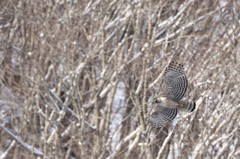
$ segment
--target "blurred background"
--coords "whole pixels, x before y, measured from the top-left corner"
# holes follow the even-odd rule
[[[143,159],[208,158],[231,159],[240,157],[240,90],[240,46],[239,42],[240,32],[240,1],[234,0],[147,0],[137,0],[133,1],[123,0],[104,1],[98,0],[0,0],[0,7],[0,153],[0,159],[9,158],[17,159],[54,158],[79,159],[83,158],[104,159],[118,158]],[[161,129],[148,129],[145,124],[145,119],[149,113],[152,98],[161,92],[162,80],[162,75],[166,65],[174,59],[184,64],[189,82],[188,90],[185,97],[196,101],[197,107],[193,113],[181,112],[173,122]]]

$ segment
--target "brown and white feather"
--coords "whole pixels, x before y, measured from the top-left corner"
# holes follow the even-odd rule
[[[171,62],[166,68],[164,72],[164,83],[162,92],[162,96],[160,97],[155,101],[157,105],[154,108],[154,109],[153,113],[149,116],[147,120],[149,124],[150,124],[154,127],[159,128],[166,124],[167,122],[171,121],[176,117],[178,108],[179,109],[186,110],[192,112],[195,108],[195,102],[190,101],[190,102],[181,100],[185,94],[187,90],[188,82],[184,69],[183,65],[175,62]]]

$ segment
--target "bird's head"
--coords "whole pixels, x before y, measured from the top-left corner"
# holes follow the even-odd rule
[[[156,98],[154,102],[157,103],[161,104],[162,103],[166,100],[166,97],[158,97],[157,100]]]

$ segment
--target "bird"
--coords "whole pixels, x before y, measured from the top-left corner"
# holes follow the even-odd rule
[[[157,98],[154,102],[156,106],[155,106],[153,111],[147,118],[147,123],[153,127],[157,128],[161,128],[162,127],[169,122],[170,122],[177,116],[178,110],[184,110],[189,112],[193,112],[197,104],[193,101],[183,100],[182,99],[185,94],[187,90],[188,85],[188,81],[185,72],[183,64],[178,63],[178,62],[173,61],[169,63],[169,64],[165,69],[163,76],[163,87],[161,92],[161,96]]]

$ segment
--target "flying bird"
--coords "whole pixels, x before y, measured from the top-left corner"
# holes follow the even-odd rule
[[[147,117],[147,123],[156,128],[160,128],[164,126],[167,123],[171,121],[176,117],[178,110],[185,110],[190,112],[194,111],[196,105],[194,101],[181,100],[185,94],[187,90],[188,85],[188,81],[185,73],[183,65],[176,62],[171,62],[166,68],[164,72],[163,86],[162,90],[162,94],[158,99],[154,101],[156,105],[153,112]]]

